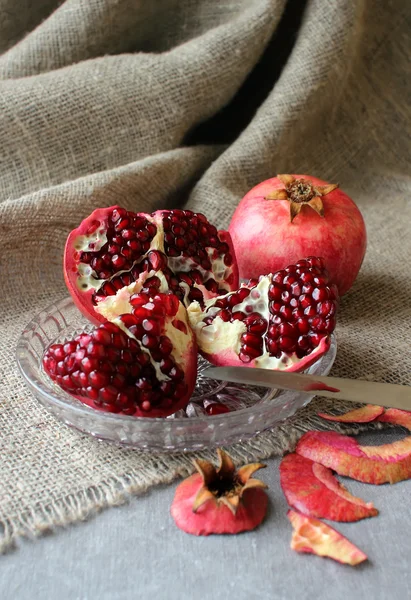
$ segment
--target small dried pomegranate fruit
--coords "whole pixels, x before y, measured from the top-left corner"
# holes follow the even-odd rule
[[[260,463],[254,463],[241,467],[237,472],[230,457],[218,448],[219,465],[217,469],[210,463],[200,459],[193,461],[198,472],[184,480],[177,488],[171,508],[171,513],[178,527],[188,533],[196,535],[223,534],[233,534],[253,529],[259,525],[265,517],[268,501],[267,495],[263,488],[267,487],[265,483],[251,477],[257,470],[266,466]]]
[[[296,448],[297,453],[336,471],[340,475],[347,476],[365,483],[379,484],[388,483],[394,483],[411,478],[411,436],[395,442],[379,446],[360,446],[355,439],[335,432],[329,432],[309,431],[301,437]]]
[[[324,413],[318,413],[318,417],[319,416],[326,420],[335,422],[350,423],[366,423],[374,421],[384,413],[384,408],[379,406],[369,404],[360,408],[338,415],[331,415]]]
[[[343,522],[351,522],[370,517],[376,516],[378,512],[371,503],[366,503],[362,499],[352,496],[348,491],[333,475],[331,470],[318,463],[314,462],[295,453],[291,453],[284,457],[280,465],[280,480],[282,489],[289,505],[307,516],[322,518]]]
[[[197,368],[197,349],[193,333],[188,325],[186,310],[180,302],[172,302],[169,294],[158,293],[152,296],[145,294],[136,294],[131,298],[137,302],[129,305],[129,313],[118,316],[111,322],[107,322],[94,329],[91,333],[83,333],[63,344],[54,344],[47,349],[43,358],[43,365],[46,372],[59,386],[89,406],[105,411],[137,416],[158,417],[167,416],[186,406],[195,387]],[[187,323],[186,332],[173,326],[175,318]]]
[[[302,515],[295,511],[289,510],[287,514],[293,528],[293,533],[291,543],[291,549],[303,553],[311,553],[319,556],[332,558],[338,562],[354,566],[367,560],[367,556],[346,538],[331,527],[314,518],[309,517]]]
[[[232,238],[239,267],[240,277],[249,278],[283,269],[286,265],[297,261],[302,256],[313,255],[322,256],[331,280],[337,285],[340,295],[345,294],[356,279],[366,251],[366,232],[363,218],[355,203],[337,186],[308,175],[279,175],[261,183],[249,191],[236,208],[229,226],[229,232]]]
[[[338,294],[336,285],[330,285],[322,260],[315,257],[310,257],[273,274],[261,276],[257,284],[241,286],[237,291],[206,301],[204,309],[195,301],[188,308],[190,323],[194,330],[201,353],[215,365],[247,366],[295,371],[307,368],[329,349],[330,335],[335,328]]]
[[[227,232],[217,230],[202,214],[184,210],[161,210],[150,214],[130,212],[118,206],[96,210],[71,232],[66,243],[64,261],[65,280],[75,303],[85,316],[96,323],[109,319],[110,305],[106,299],[116,296],[126,304],[134,290],[135,281],[143,285],[142,291],[149,293],[150,288],[163,293],[170,290],[186,305],[193,300],[203,302],[204,298],[210,298],[238,287],[238,271],[230,236]]]

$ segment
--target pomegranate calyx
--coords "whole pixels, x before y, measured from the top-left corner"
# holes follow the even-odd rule
[[[199,459],[193,461],[194,465],[202,478],[203,484],[197,493],[192,506],[193,513],[195,512],[204,504],[210,500],[217,504],[223,504],[228,507],[234,516],[236,513],[243,495],[246,490],[254,488],[267,488],[267,486],[263,481],[250,477],[258,470],[267,466],[261,463],[251,463],[242,467],[236,471],[234,464],[230,456],[221,449],[217,449],[219,464],[217,468],[211,463],[207,461]]]
[[[321,197],[326,195],[338,188],[338,184],[330,184],[323,186],[316,186],[306,179],[301,178],[297,179],[294,176],[286,174],[280,174],[276,176],[284,184],[285,188],[272,191],[264,197],[267,200],[287,200],[290,204],[290,221],[292,222],[300,212],[304,204],[309,206],[322,217],[324,216],[324,209]]]

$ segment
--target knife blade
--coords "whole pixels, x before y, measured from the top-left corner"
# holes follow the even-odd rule
[[[363,380],[295,373],[257,368],[233,367],[208,367],[201,374],[206,377],[218,380],[251,385],[310,393],[340,400],[346,400],[358,403],[369,403],[386,407],[391,407],[411,411],[411,386],[395,384],[382,383]]]

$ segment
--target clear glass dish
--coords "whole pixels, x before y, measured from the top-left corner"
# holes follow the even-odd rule
[[[103,412],[91,409],[62,390],[42,370],[42,357],[45,350],[51,343],[62,342],[77,332],[87,330],[93,327],[78,311],[71,299],[71,297],[50,306],[30,322],[22,333],[17,346],[17,363],[28,386],[37,399],[56,417],[68,425],[99,439],[153,453],[170,452],[189,452],[238,442],[252,437],[285,421],[313,398],[314,394],[285,391],[220,382],[202,377],[202,371],[209,363],[200,358],[197,384],[192,400],[186,410],[166,418],[140,418]],[[328,375],[336,355],[336,341],[333,335],[330,350],[311,367],[308,372],[321,375]],[[207,405],[214,402],[225,404],[231,412],[210,416],[205,411]]]

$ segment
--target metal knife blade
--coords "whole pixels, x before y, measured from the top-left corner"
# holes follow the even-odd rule
[[[311,393],[340,400],[346,400],[358,403],[369,403],[386,407],[391,407],[411,411],[411,386],[373,382],[363,380],[342,378],[329,376],[321,376],[264,369],[239,367],[208,367],[202,372],[203,376],[219,380],[271,388],[273,387],[288,390],[296,390],[302,392]]]

